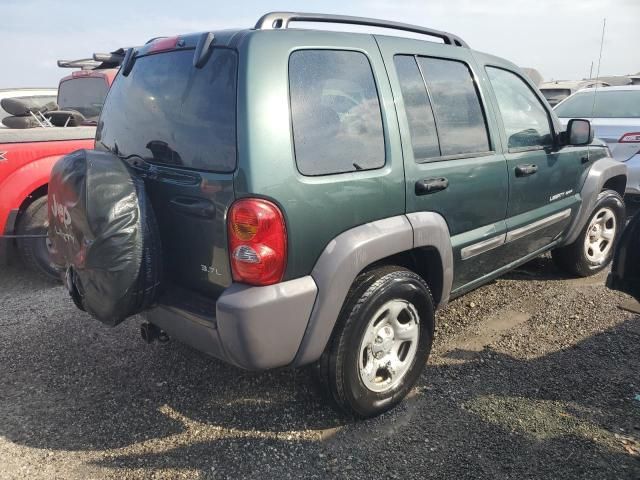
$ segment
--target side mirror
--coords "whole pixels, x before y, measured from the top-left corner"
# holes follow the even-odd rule
[[[589,145],[593,141],[594,133],[588,120],[582,119],[571,119],[568,123],[566,134],[567,143],[568,145],[577,146]]]

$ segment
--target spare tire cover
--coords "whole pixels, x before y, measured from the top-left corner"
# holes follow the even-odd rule
[[[143,180],[136,176],[127,164],[112,154],[91,150],[79,150],[60,159],[52,170],[48,190],[49,212],[49,226],[48,235],[51,241],[53,262],[64,267],[67,273],[67,286],[78,305],[103,323],[113,326],[130,316],[150,307],[155,300],[160,282],[161,266],[159,236],[153,211],[145,192]]]

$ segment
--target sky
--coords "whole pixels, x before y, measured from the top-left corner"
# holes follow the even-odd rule
[[[546,80],[588,77],[591,63],[597,68],[603,19],[607,19],[600,74],[605,76],[640,72],[640,27],[640,0],[376,0],[272,1],[158,0],[0,0],[0,88],[56,86],[59,79],[67,73],[56,66],[56,60],[90,57],[93,52],[111,51],[122,46],[140,45],[153,37],[237,27],[252,27],[261,15],[269,11],[304,11],[365,16],[416,24],[452,32],[463,38],[472,48],[506,58],[523,67],[536,68]]]

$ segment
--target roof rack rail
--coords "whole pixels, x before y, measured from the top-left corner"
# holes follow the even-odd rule
[[[270,12],[261,17],[255,25],[255,29],[261,30],[282,29],[288,28],[289,23],[293,21],[345,24],[369,26],[386,28],[411,32],[438,38],[442,40],[445,44],[462,47],[469,48],[467,43],[456,35],[446,32],[414,25],[390,21],[361,17],[337,15],[325,14],[303,13],[289,12]]]

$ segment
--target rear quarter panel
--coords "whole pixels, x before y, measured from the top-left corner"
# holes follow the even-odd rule
[[[404,176],[402,154],[395,107],[384,64],[373,36],[333,32],[303,31],[286,30],[282,31],[256,31],[246,36],[241,45],[238,92],[238,167],[234,184],[236,197],[253,196],[269,198],[280,205],[286,218],[288,239],[288,262],[285,279],[296,278],[310,273],[316,261],[329,242],[346,230],[373,221],[405,213]],[[290,53],[304,48],[349,50],[361,52],[367,56],[373,71],[380,101],[385,137],[385,165],[379,169],[318,176],[305,176],[299,173],[294,154],[290,112],[288,70]]]

